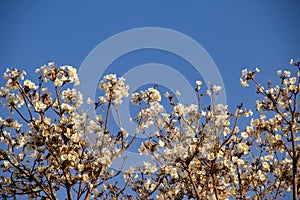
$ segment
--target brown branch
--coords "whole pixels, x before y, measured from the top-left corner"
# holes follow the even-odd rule
[[[188,167],[187,171],[192,184],[194,190],[196,194],[197,199],[200,200],[201,198],[200,194],[199,193],[195,182],[192,176],[191,177],[191,172]]]

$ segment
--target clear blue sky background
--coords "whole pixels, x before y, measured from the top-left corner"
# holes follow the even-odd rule
[[[0,3],[0,74],[4,72],[7,67],[18,67],[26,70],[31,78],[35,68],[54,60],[59,65],[68,64],[79,68],[84,59],[93,48],[108,37],[129,29],[148,26],[169,28],[183,33],[191,37],[203,46],[215,62],[222,75],[226,87],[227,101],[233,108],[242,101],[253,106],[255,102],[255,89],[243,88],[239,85],[241,69],[246,67],[251,68],[259,67],[262,71],[258,78],[265,82],[269,79],[275,79],[276,71],[281,68],[290,69],[288,63],[290,58],[300,58],[300,1],[233,1],[144,1],[140,0],[130,1],[62,1],[1,1]],[[151,62],[166,63],[170,65],[180,61],[173,56],[144,51],[117,60],[118,66],[122,64],[129,66]],[[184,73],[192,79],[199,79],[194,74],[192,69],[187,66]],[[118,73],[118,68],[113,68],[109,71]],[[5,83],[1,77],[0,84]]]
[[[300,5],[299,1],[190,1],[186,2],[180,1],[109,1],[91,1],[83,2],[65,1],[61,2],[57,1],[13,1],[0,1],[0,71],[2,75],[6,67],[19,67],[24,69],[30,74],[35,70],[31,68],[37,67],[54,60],[58,65],[69,64],[78,68],[89,52],[102,41],[115,34],[129,29],[148,26],[164,27],[179,31],[193,38],[205,48],[217,65],[222,75],[226,88],[228,102],[235,106],[243,100],[248,100],[250,90],[241,88],[238,83],[241,69],[245,67],[251,68],[260,67],[262,72],[260,78],[274,78],[277,69],[281,67],[289,68],[288,63],[290,57],[298,58],[300,54]],[[131,56],[131,61],[123,64],[128,66],[132,62],[146,63],[150,61],[162,63],[168,62],[168,57],[151,60],[144,52],[143,56]]]

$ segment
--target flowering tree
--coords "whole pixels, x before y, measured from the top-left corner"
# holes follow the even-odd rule
[[[257,93],[264,97],[256,102],[256,108],[259,113],[259,118],[251,117],[249,125],[242,129],[238,128],[238,122],[241,117],[248,118],[252,116],[253,112],[244,108],[242,104],[231,114],[226,105],[215,105],[215,101],[221,88],[211,85],[209,90],[204,94],[200,93],[201,82],[197,81],[196,91],[198,95],[198,105],[184,105],[174,102],[175,97],[168,94],[164,95],[169,99],[174,111],[170,113],[165,113],[158,97],[157,91],[148,91],[133,95],[132,102],[141,106],[138,118],[142,117],[143,124],[146,128],[150,124],[155,124],[157,130],[149,134],[149,139],[142,144],[139,150],[141,154],[150,154],[153,159],[136,169],[131,169],[124,174],[125,179],[131,183],[131,187],[141,199],[155,195],[157,199],[181,199],[185,197],[201,199],[277,199],[284,195],[292,189],[294,200],[298,199],[300,179],[299,175],[300,139],[300,120],[299,103],[296,99],[300,89],[299,79],[300,75],[299,68],[299,63],[292,60],[291,64],[297,67],[298,73],[292,77],[289,71],[277,71],[282,84],[272,86],[269,80],[266,90],[253,76],[260,71],[257,68],[253,71],[242,70],[241,86],[248,86],[249,82],[254,82],[257,87]],[[207,107],[201,108],[201,98],[205,95],[211,96],[212,104]]]
[[[104,184],[119,174],[121,171],[109,170],[110,164],[128,148],[134,139],[126,141],[127,133],[121,129],[116,136],[108,131],[108,118],[112,106],[116,106],[121,103],[122,96],[128,96],[128,87],[124,83],[124,79],[119,79],[114,75],[105,76],[98,89],[104,90],[104,96],[100,96],[98,101],[94,103],[96,108],[106,106],[105,122],[98,114],[95,121],[85,113],[77,111],[83,100],[80,92],[64,87],[69,84],[79,85],[76,69],[70,66],[55,67],[53,62],[48,65],[35,70],[39,77],[38,85],[29,80],[24,80],[25,71],[7,69],[4,77],[7,81],[6,85],[2,87],[0,93],[3,104],[12,114],[16,113],[17,117],[0,118],[0,133],[1,147],[0,151],[1,175],[1,195],[3,199],[15,198],[21,195],[27,195],[31,198],[46,199],[58,199],[57,194],[65,188],[67,200],[74,196],[78,199],[90,199],[91,197],[116,198],[123,194],[123,189],[114,184]],[[48,83],[48,88],[43,86]],[[52,86],[53,91],[49,91]]]
[[[185,198],[208,199],[277,199],[293,189],[293,199],[298,199],[299,189],[300,125],[299,103],[296,98],[300,90],[300,72],[299,63],[292,60],[291,64],[299,70],[296,76],[287,71],[277,71],[281,81],[280,85],[274,85],[269,81],[265,89],[254,77],[259,69],[252,71],[242,70],[241,86],[248,86],[251,81],[257,86],[257,93],[263,97],[256,102],[257,114],[239,104],[235,112],[230,112],[227,106],[214,103],[222,87],[211,85],[205,93],[201,92],[201,81],[197,81],[195,89],[198,100],[197,104],[184,105],[176,101],[176,95],[166,93],[163,98],[156,87],[131,95],[132,104],[138,106],[139,111],[135,119],[137,123],[136,131],[131,139],[127,139],[128,133],[123,129],[118,107],[122,102],[122,98],[128,96],[128,87],[122,78],[118,78],[114,75],[106,75],[100,83],[99,88],[104,94],[94,101],[88,98],[87,102],[95,106],[95,119],[79,109],[83,101],[80,91],[66,87],[72,84],[79,84],[76,69],[70,66],[55,67],[53,62],[36,70],[39,77],[38,85],[29,80],[24,80],[25,72],[15,69],[7,70],[3,77],[8,81],[0,91],[0,97],[4,106],[10,110],[11,116],[0,118],[0,146],[1,194],[3,199],[15,198],[23,194],[31,198],[56,199],[65,192],[67,199],[87,199],[96,198],[105,199],[134,198],[180,199]],[[148,139],[142,143],[139,149],[140,154],[151,155],[151,159],[141,166],[122,172],[122,165],[118,171],[110,168],[111,163],[130,147],[139,133],[148,135]],[[117,111],[119,130],[109,130],[109,116],[113,108]],[[166,112],[161,99],[166,98],[170,103],[172,112]],[[202,106],[202,100],[206,95],[212,99],[210,106]],[[245,118],[243,122],[249,121],[249,125],[239,128],[241,118]],[[117,183],[120,178],[115,178],[122,173],[125,183]],[[150,125],[155,126],[155,131],[147,130]]]

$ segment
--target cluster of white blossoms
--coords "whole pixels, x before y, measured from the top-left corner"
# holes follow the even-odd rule
[[[18,80],[24,80],[24,76],[26,75],[26,72],[21,70],[15,69],[9,69],[7,68],[5,73],[4,74],[3,78],[7,80],[5,87],[9,90],[15,90],[19,88],[19,85]]]
[[[261,71],[257,68],[253,71],[248,71],[246,67],[245,69],[242,70],[242,78],[240,78],[240,84],[244,87],[245,87],[249,86],[248,82],[254,79],[255,72],[256,73]]]
[[[55,86],[62,86],[66,83],[68,82],[73,83],[76,85],[79,85],[80,83],[77,72],[77,69],[71,66],[61,66],[60,68],[56,68],[53,61],[47,64],[49,65],[45,65],[37,69],[36,70],[35,72],[39,74],[40,74],[41,78],[44,81],[42,82],[46,82],[49,80],[53,81]]]
[[[139,92],[141,93],[136,93],[132,94],[131,99],[131,103],[135,105],[136,105],[140,102],[143,101],[147,103],[154,102],[159,102],[161,101],[161,97],[160,93],[157,89],[153,88],[148,88],[147,90],[143,91]]]
[[[39,80],[38,84],[31,80],[25,79],[26,72],[15,69],[7,69],[4,75],[7,82],[0,90],[0,99],[4,106],[10,109],[11,115],[0,118],[0,171],[4,176],[0,177],[1,193],[2,198],[13,198],[26,195],[30,198],[47,199],[58,199],[57,192],[67,191],[66,196],[70,199],[74,196],[87,199],[102,197],[112,198],[118,193],[114,186],[106,191],[98,191],[100,186],[104,186],[120,172],[109,169],[111,163],[125,151],[130,145],[126,138],[128,134],[124,129],[117,134],[110,134],[103,126],[100,115],[96,116],[96,122],[84,112],[79,112],[79,108],[83,102],[82,94],[75,89],[66,88],[67,86],[78,85],[79,81],[76,69],[70,66],[55,67],[53,62],[36,70],[39,75]],[[117,79],[115,75],[110,75],[105,77],[101,84],[104,90],[110,94],[105,97],[114,104],[118,104],[122,102],[121,98],[128,95],[128,86],[124,86],[124,78]]]
[[[160,103],[161,99],[161,97],[160,93],[157,89],[153,88],[148,88],[148,89],[139,93],[133,93],[131,97],[131,103],[134,105],[138,105],[142,106],[144,103],[145,107],[145,108],[140,110],[140,111],[136,117],[136,121],[138,122],[140,128],[144,129],[149,127],[149,126],[154,124],[154,123],[153,119],[159,116],[163,112],[164,108]]]
[[[130,182],[138,198],[177,199],[185,198],[210,199],[227,199],[231,198],[240,199],[276,199],[283,196],[294,187],[294,197],[298,195],[299,170],[300,164],[299,160],[300,156],[300,111],[296,97],[300,90],[299,81],[299,71],[294,78],[289,71],[277,72],[281,79],[281,84],[272,87],[269,81],[267,90],[255,80],[254,75],[260,71],[257,67],[254,71],[242,70],[241,86],[248,86],[252,80],[257,86],[257,92],[264,97],[257,101],[257,110],[262,112],[258,118],[251,118],[250,124],[243,129],[239,128],[238,123],[241,117],[249,118],[253,116],[253,112],[240,106],[231,114],[226,105],[214,105],[213,101],[211,106],[203,108],[198,105],[184,105],[179,102],[175,103],[169,94],[165,95],[173,106],[173,111],[167,114],[162,107],[156,116],[143,115],[139,114],[137,118],[145,124],[154,124],[157,129],[150,134],[149,139],[143,142],[139,150],[141,154],[151,155],[152,159],[141,166],[126,172],[124,177],[126,181]],[[217,86],[209,85],[209,89],[205,94],[209,95],[214,100],[221,89]],[[144,99],[141,94],[135,93],[132,98],[132,103],[143,106],[140,102]],[[197,81],[195,90],[199,93],[202,83]],[[152,106],[145,104],[141,109],[141,114]],[[202,99],[203,94],[197,96]]]
[[[79,108],[84,99],[78,90],[67,88],[68,84],[79,84],[76,69],[70,66],[56,67],[51,63],[36,70],[39,75],[39,84],[25,78],[26,73],[17,69],[7,70],[3,77],[8,81],[0,90],[0,99],[4,106],[10,110],[11,116],[0,116],[0,186],[1,196],[5,199],[13,199],[21,195],[36,199],[58,199],[57,194],[65,191],[67,199],[166,199],[279,199],[292,190],[294,199],[298,199],[300,176],[300,116],[298,95],[300,91],[300,63],[291,60],[291,64],[297,67],[289,71],[280,69],[277,73],[281,83],[272,85],[270,81],[263,87],[253,76],[260,71],[256,67],[254,71],[243,70],[240,82],[243,87],[253,83],[257,86],[256,93],[262,97],[256,101],[256,113],[240,104],[235,111],[230,112],[228,105],[215,104],[222,87],[209,84],[207,92],[201,93],[202,82],[197,80],[195,89],[198,99],[198,103],[188,105],[177,102],[175,96],[181,94],[177,92],[173,95],[167,93],[162,97],[157,86],[131,95],[131,103],[139,108],[135,119],[137,123],[136,131],[133,137],[127,139],[128,133],[122,127],[122,118],[118,110],[123,98],[128,96],[129,86],[125,84],[125,80],[113,74],[105,75],[98,88],[104,92],[96,102],[88,98],[88,103],[95,105],[95,109],[102,107],[102,112],[93,118]],[[137,134],[150,134],[138,150],[140,154],[152,157],[140,166],[122,172],[122,167],[118,170],[110,168],[113,161],[118,158],[134,143]],[[109,130],[110,109],[115,109],[118,116],[119,130]],[[203,98],[211,98],[211,105],[205,106],[201,104]],[[163,98],[170,103],[171,109],[164,109]],[[121,181],[116,177],[122,173],[124,180]],[[53,88],[44,87],[46,81]]]
[[[78,108],[82,105],[83,101],[83,97],[82,94],[74,89],[69,89],[69,88],[63,91],[62,92],[61,97],[64,103],[61,104],[62,109],[64,107],[70,108],[68,109],[72,111],[74,111],[72,110]],[[72,106],[74,107],[71,107]]]
[[[98,90],[104,90],[105,93],[104,96],[99,96],[99,101],[104,104],[108,104],[111,100],[111,103],[115,105],[122,104],[122,99],[123,97],[127,97],[129,94],[128,95],[129,86],[124,84],[125,80],[125,79],[121,77],[122,78],[116,78],[118,77],[114,74],[108,74],[110,75],[105,75],[103,79],[100,83],[98,88],[100,89]]]
[[[219,181],[218,192],[219,198],[223,198],[233,196],[229,190],[231,185],[226,182],[223,183],[221,177],[230,170],[232,175],[223,181],[229,181],[233,179],[237,180],[236,167],[235,163],[242,164],[243,160],[234,154],[245,155],[249,153],[249,147],[247,143],[241,143],[235,146],[231,146],[231,141],[234,137],[237,142],[237,136],[239,132],[235,126],[234,131],[229,129],[230,121],[227,106],[221,105],[217,105],[212,109],[201,110],[199,106],[193,104],[186,106],[180,103],[173,104],[173,111],[170,113],[161,112],[155,116],[149,117],[142,114],[142,121],[155,125],[157,130],[151,134],[149,140],[143,142],[139,150],[141,154],[152,155],[152,160],[139,167],[135,171],[132,169],[126,173],[125,180],[130,181],[138,197],[143,198],[151,196],[156,190],[156,198],[160,199],[193,197],[197,197],[201,199],[213,198],[215,193],[212,188],[216,182],[210,178],[206,178],[214,166],[214,179]],[[215,135],[225,132],[225,128],[230,130],[227,130],[228,137],[224,138],[223,145],[221,141],[216,141]],[[210,86],[210,95],[220,92],[220,87],[216,86]],[[239,116],[241,115],[250,116],[252,113],[245,110],[235,113]],[[135,104],[143,100],[138,94],[134,94],[134,100]],[[143,177],[138,176],[137,173],[143,173]],[[148,109],[147,104],[141,111]],[[225,172],[218,172],[223,168]]]

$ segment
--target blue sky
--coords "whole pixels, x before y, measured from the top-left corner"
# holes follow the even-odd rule
[[[260,67],[262,72],[259,77],[266,78],[274,78],[277,69],[281,67],[289,68],[288,63],[290,57],[298,58],[300,51],[299,38],[300,22],[299,3],[295,1],[231,1],[190,1],[186,3],[179,1],[131,1],[127,2],[119,1],[106,2],[102,1],[74,2],[67,1],[59,2],[52,2],[30,1],[26,2],[14,1],[1,1],[0,6],[0,69],[1,75],[6,67],[19,67],[24,69],[31,75],[35,68],[54,60],[58,65],[69,64],[79,68],[84,59],[95,46],[109,37],[126,30],[147,26],[169,28],[185,34],[194,39],[206,49],[218,67],[224,80],[229,104],[237,105],[242,100],[248,100],[248,94],[251,90],[241,88],[238,83],[241,69],[245,67],[253,68]],[[128,66],[132,62],[146,63],[151,61],[144,52],[145,62],[142,56],[132,56],[131,61],[123,64]],[[168,62],[169,57],[153,60],[160,63]],[[182,71],[190,70],[187,68]]]
[[[34,69],[54,60],[58,65],[70,64],[78,69],[85,58],[99,43],[116,34],[131,29],[145,27],[161,27],[178,31],[192,38],[204,47],[216,64],[222,76],[226,89],[227,101],[232,109],[242,101],[253,107],[256,97],[254,88],[242,88],[239,84],[241,70],[246,67],[252,69],[258,67],[262,70],[258,77],[262,81],[269,79],[276,79],[276,71],[281,68],[288,69],[292,68],[288,64],[290,58],[300,58],[300,1],[240,1],[236,0],[220,1],[145,1],[138,0],[130,1],[62,1],[0,1],[0,74],[4,72],[7,67],[18,67],[27,71],[29,78],[33,77]],[[125,72],[124,68],[117,68],[123,65],[128,69],[138,64],[153,62],[167,64],[175,67],[191,80],[199,79],[199,75],[195,75],[193,68],[185,62],[173,55],[158,51],[145,50],[122,56],[113,63],[107,71],[120,74]],[[3,85],[4,81],[0,78],[0,84]]]

